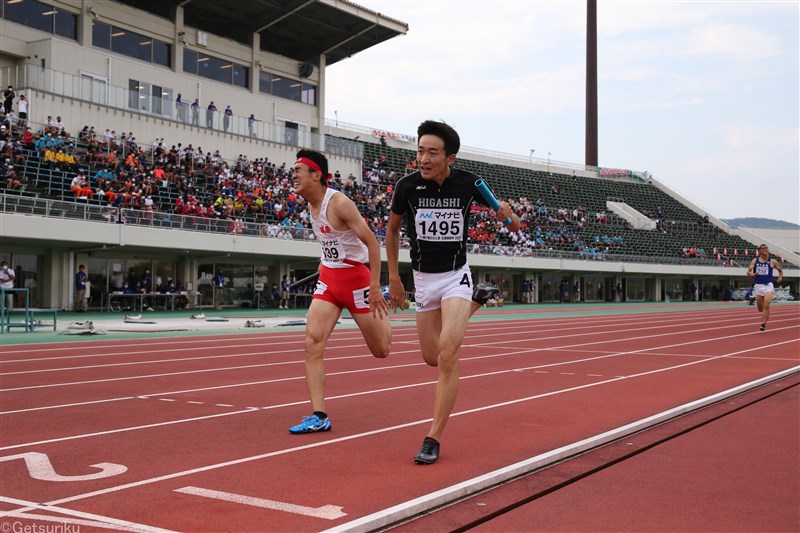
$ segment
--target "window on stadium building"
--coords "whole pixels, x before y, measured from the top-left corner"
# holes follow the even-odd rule
[[[57,9],[53,6],[36,0],[2,0],[2,19],[53,34],[77,40],[77,15],[63,10]]]
[[[171,118],[173,108],[172,104],[173,89],[133,79],[129,79],[128,96],[128,107],[133,110]]]
[[[92,32],[92,45],[104,49],[143,61],[170,67],[171,63],[171,44],[162,41],[101,22],[93,21]]]
[[[267,72],[261,71],[259,75],[259,88],[260,92],[300,102],[311,105],[316,105],[316,88],[314,85]]]
[[[245,88],[249,88],[249,68],[229,61],[193,51],[188,49],[184,49],[184,71],[193,74],[206,78],[225,83]]]

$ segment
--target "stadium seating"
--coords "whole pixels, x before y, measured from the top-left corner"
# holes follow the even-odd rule
[[[492,164],[467,158],[458,158],[455,165],[480,175],[488,181],[498,197],[518,206],[534,205],[534,210],[521,216],[529,238],[539,237],[538,243],[530,251],[581,252],[596,259],[605,259],[615,255],[646,260],[671,259],[695,263],[713,264],[734,259],[741,267],[747,260],[743,250],[752,251],[753,245],[702,220],[694,211],[649,183],[627,179],[592,178],[559,172],[555,166],[551,171],[534,170],[511,165]],[[388,215],[393,183],[408,172],[407,165],[416,159],[416,151],[364,141],[363,181],[334,180],[331,186],[347,190],[376,234],[382,235]],[[193,196],[202,206],[211,206],[225,188],[216,181],[217,166],[192,166],[195,172],[194,179],[185,180],[186,169],[177,168],[175,181],[153,184],[151,195],[156,213],[174,214],[179,197]],[[51,167],[33,150],[24,150],[26,161],[22,170],[26,183],[26,192],[44,195],[51,198],[93,204],[104,204],[108,199],[96,194],[93,199],[77,198],[69,186],[75,173]],[[276,223],[284,222],[284,226],[309,228],[308,219],[299,215],[303,201],[287,203],[290,192],[286,172],[273,165],[274,178],[262,172],[263,189],[269,189],[273,201],[279,201],[288,208],[277,214],[268,197],[263,212],[246,211],[226,214],[251,223]],[[638,230],[607,209],[607,200],[620,201],[653,218],[658,209],[661,215],[658,230]],[[484,216],[483,229],[475,243],[493,246],[510,246],[518,240],[501,231],[502,224]],[[81,134],[69,137],[82,161],[80,168],[95,189],[94,175],[103,164],[89,162],[89,144]],[[129,195],[130,207],[140,208],[135,184],[127,189],[120,184],[121,193]],[[335,151],[337,146],[352,146],[341,139],[328,135],[325,142]],[[702,248],[707,252],[705,258],[687,257],[686,248]],[[116,151],[120,166],[131,149],[121,142]],[[243,199],[253,190],[236,186],[232,192]],[[154,159],[153,149],[140,150],[146,162]],[[178,187],[181,181],[193,182],[194,187],[189,189]],[[153,163],[145,163],[146,173],[153,170]],[[572,213],[577,209],[582,214],[576,219]],[[236,162],[227,162],[228,167],[236,168]]]

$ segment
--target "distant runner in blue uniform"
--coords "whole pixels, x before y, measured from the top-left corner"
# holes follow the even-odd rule
[[[758,255],[752,260],[747,272],[748,276],[754,279],[754,292],[758,309],[762,314],[762,322],[760,328],[761,331],[765,331],[767,322],[770,314],[770,305],[774,296],[773,275],[773,269],[778,270],[777,285],[781,284],[783,274],[782,269],[778,261],[771,257],[767,244],[761,244],[758,249]]]

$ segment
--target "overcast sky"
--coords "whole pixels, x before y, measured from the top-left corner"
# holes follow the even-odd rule
[[[599,165],[649,172],[719,217],[765,217],[800,223],[800,2],[663,2],[645,1],[615,2],[599,0],[598,5]],[[409,24],[409,32],[331,66],[327,71],[326,118],[415,136],[417,125],[426,118],[446,120],[460,132],[462,145],[527,156],[533,148],[535,157],[580,164],[584,163],[586,2],[582,1],[482,0],[356,0],[357,4]]]

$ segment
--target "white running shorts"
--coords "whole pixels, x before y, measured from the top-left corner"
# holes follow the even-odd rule
[[[754,284],[754,296],[758,297],[759,296],[763,296],[768,293],[774,293],[774,288],[772,283],[767,284]]]
[[[466,264],[458,270],[440,273],[428,273],[413,271],[415,286],[415,299],[417,312],[422,312],[440,309],[442,301],[451,298],[460,298],[468,300],[472,300],[473,288],[472,277],[469,265]]]

